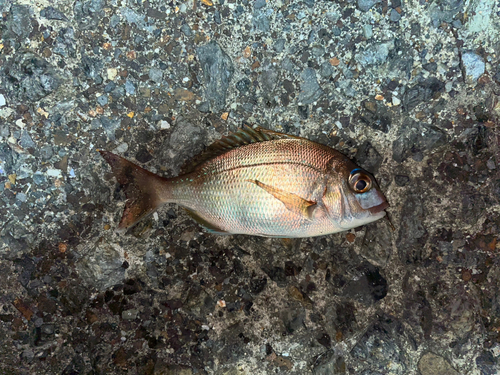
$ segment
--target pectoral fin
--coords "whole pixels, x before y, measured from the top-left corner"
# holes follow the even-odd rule
[[[281,190],[265,184],[257,180],[248,180],[266,191],[282,202],[288,210],[297,213],[301,215],[306,219],[311,220],[313,215],[314,210],[317,206],[317,203],[313,201],[309,201],[298,196],[298,195]]]

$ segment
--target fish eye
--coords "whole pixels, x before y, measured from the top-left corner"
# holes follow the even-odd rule
[[[366,192],[370,190],[372,186],[372,181],[370,177],[366,174],[356,169],[351,172],[351,175],[349,179],[349,184],[352,189],[357,193],[362,193]]]

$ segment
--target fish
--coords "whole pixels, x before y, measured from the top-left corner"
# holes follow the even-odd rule
[[[118,183],[122,186],[126,196],[125,208],[117,232],[124,232],[164,204],[174,203],[180,206],[208,232],[224,235],[242,234],[266,237],[287,238],[300,238],[320,236],[348,230],[383,218],[389,205],[374,177],[337,150],[304,138],[274,131],[260,127],[253,128],[246,125],[237,131],[215,142],[182,168],[179,177],[166,178],[153,173],[111,152],[99,150],[102,156],[109,164]]]

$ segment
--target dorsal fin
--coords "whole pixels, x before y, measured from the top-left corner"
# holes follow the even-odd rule
[[[224,137],[208,146],[205,151],[202,152],[186,163],[181,168],[181,174],[184,174],[192,172],[201,164],[209,160],[225,153],[233,149],[250,144],[260,142],[282,139],[303,139],[303,138],[262,128],[260,126],[254,129],[245,124],[244,127],[229,135]]]

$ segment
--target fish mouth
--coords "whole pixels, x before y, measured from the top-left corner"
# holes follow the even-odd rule
[[[388,202],[386,201],[376,206],[372,207],[368,209],[371,214],[376,214],[381,212],[390,206]]]

